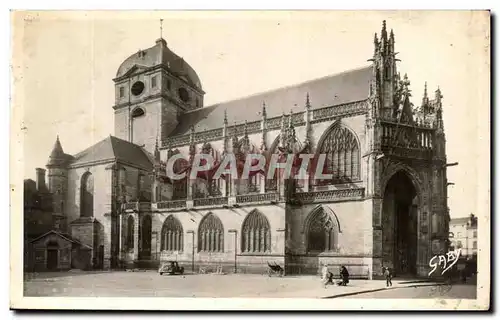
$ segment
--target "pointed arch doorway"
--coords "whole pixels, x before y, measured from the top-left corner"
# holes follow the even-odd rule
[[[405,171],[401,170],[394,174],[388,181],[384,192],[383,205],[383,218],[382,227],[383,241],[382,245],[383,253],[383,265],[393,267],[395,274],[413,276],[417,274],[418,226],[418,196],[417,191],[411,179]]]

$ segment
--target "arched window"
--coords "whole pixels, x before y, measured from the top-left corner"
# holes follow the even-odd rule
[[[198,252],[224,252],[224,231],[222,223],[218,217],[211,213],[210,213],[204,217],[200,224],[198,235]]]
[[[127,224],[126,243],[126,247],[129,251],[130,250],[134,248],[134,224],[135,222],[133,216],[129,216],[127,220]]]
[[[145,114],[144,110],[141,108],[137,108],[132,111],[132,118],[134,118],[142,116]]]
[[[325,164],[323,169],[323,173],[328,174],[332,174],[332,180],[324,181],[318,181],[320,184],[343,183],[359,179],[359,160],[360,152],[357,140],[353,133],[348,129],[337,125],[330,130],[323,139],[321,144],[318,150],[319,154],[326,154]]]
[[[81,180],[81,186],[80,209],[80,217],[93,217],[94,201],[94,182],[92,174],[90,172],[86,172],[83,176]]]
[[[307,252],[320,252],[335,251],[338,241],[338,232],[339,230],[338,226],[332,218],[332,216],[325,211],[323,207],[320,207],[312,212],[309,221],[307,233]]]
[[[272,179],[267,179],[266,177],[266,184],[265,188],[266,192],[271,191],[277,191],[277,178],[278,180],[277,170],[276,170]],[[277,149],[280,140],[280,136],[278,136],[274,141],[269,150],[270,156],[268,160],[269,161],[271,161],[271,158],[272,154],[278,154],[279,152],[278,147]]]
[[[254,211],[250,212],[243,223],[242,232],[242,239],[241,248],[242,252],[258,252],[262,253],[271,251],[271,238],[270,225],[266,217],[260,212],[256,210],[252,210]]]
[[[181,223],[174,216],[170,215],[165,220],[163,224],[161,237],[161,251],[183,251],[183,231]]]

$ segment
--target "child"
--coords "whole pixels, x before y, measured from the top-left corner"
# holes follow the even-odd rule
[[[388,267],[384,267],[384,275],[386,279],[386,287],[387,287],[391,286],[392,288],[392,275],[389,268]]]

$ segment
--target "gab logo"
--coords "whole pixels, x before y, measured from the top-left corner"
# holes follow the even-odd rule
[[[442,275],[457,263],[461,253],[461,248],[460,248],[453,251],[449,251],[446,255],[437,255],[430,259],[429,266],[434,269],[429,272],[428,276],[429,276],[433,273],[434,273],[438,266],[443,266],[443,270],[441,274]]]

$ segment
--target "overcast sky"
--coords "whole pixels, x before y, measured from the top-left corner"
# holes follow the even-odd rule
[[[56,13],[35,13],[16,22],[14,40],[15,100],[18,113],[23,111],[24,143],[24,177],[35,178],[35,167],[44,167],[58,133],[65,153],[74,154],[113,133],[114,76],[121,62],[133,53],[152,46],[160,35],[159,19],[163,17],[163,36],[172,50],[185,59],[197,72],[201,80],[207,105],[264,91],[367,65],[373,53],[373,35],[380,32],[382,20],[387,20],[387,27],[394,30],[401,74],[408,73],[415,105],[420,105],[425,80],[432,98],[438,85],[443,93],[448,162],[460,162],[459,166],[448,168],[448,179],[456,184],[449,188],[449,203],[452,217],[463,216],[475,211],[478,174],[478,125],[487,118],[482,107],[490,98],[485,75],[489,73],[488,47],[485,38],[489,26],[481,23],[483,17],[478,13],[450,12],[293,12],[248,12],[230,13],[188,12]]]

